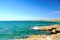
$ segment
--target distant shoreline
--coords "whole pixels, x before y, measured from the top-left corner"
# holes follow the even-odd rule
[[[0,20],[1,21],[40,21],[51,22],[60,22],[60,21],[58,21],[52,20],[54,21],[48,20]]]

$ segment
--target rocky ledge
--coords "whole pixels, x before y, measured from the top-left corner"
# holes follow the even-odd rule
[[[46,35],[36,35],[28,36],[30,37],[23,39],[26,40],[60,40],[60,33],[56,33],[58,34]]]
[[[26,38],[22,39],[23,40],[60,40],[60,25],[50,25],[52,26],[48,26],[38,27],[37,30],[50,31],[51,34],[47,35],[32,35]],[[36,29],[34,26],[33,29],[35,28]]]

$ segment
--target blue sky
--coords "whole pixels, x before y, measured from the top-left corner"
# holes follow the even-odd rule
[[[0,0],[0,20],[32,20],[41,18],[45,19],[43,18],[51,19],[56,18],[60,18],[60,4],[59,0]]]

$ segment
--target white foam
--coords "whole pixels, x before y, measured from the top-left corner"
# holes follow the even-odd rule
[[[38,28],[39,27],[34,27],[31,29],[33,29],[37,30]]]

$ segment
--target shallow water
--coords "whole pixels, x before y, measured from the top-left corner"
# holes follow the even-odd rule
[[[38,35],[36,34],[49,34],[47,32],[34,30],[30,30],[29,28],[35,26],[47,26],[56,24],[60,24],[60,22],[53,22],[41,21],[0,21],[0,39],[9,39],[20,38],[24,38],[30,35],[34,34]]]

